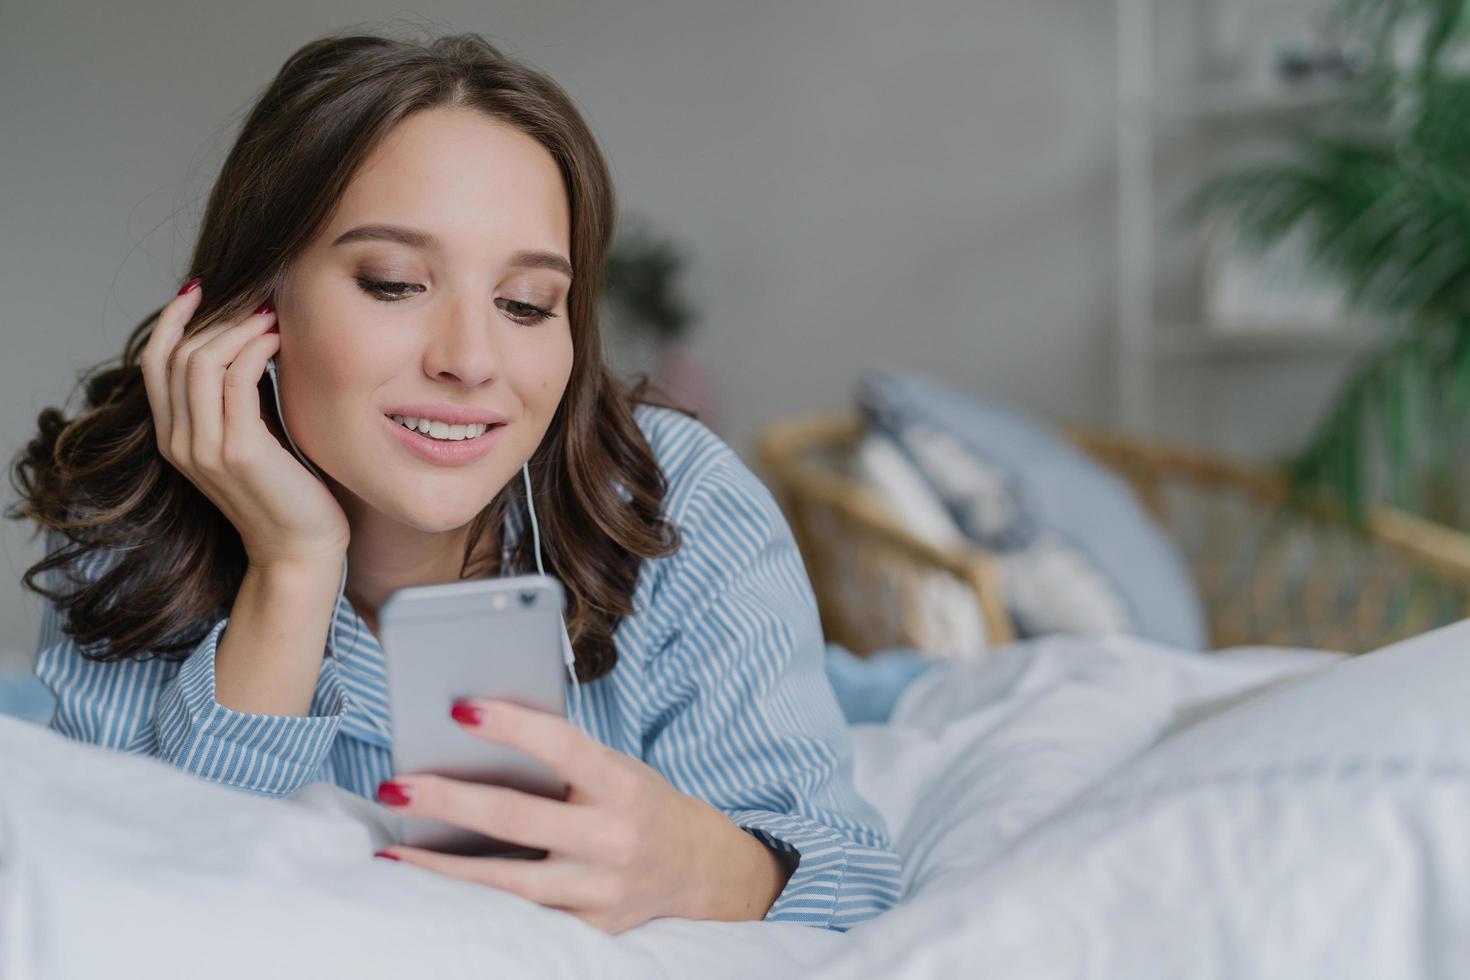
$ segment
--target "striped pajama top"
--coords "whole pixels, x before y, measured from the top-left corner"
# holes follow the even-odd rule
[[[598,741],[647,762],[678,790],[707,801],[767,846],[800,855],[798,866],[765,918],[843,931],[893,905],[901,895],[901,868],[881,816],[853,787],[851,738],[822,664],[825,648],[813,593],[789,526],[768,490],[723,441],[699,421],[674,410],[639,403],[633,411],[667,481],[664,514],[681,528],[682,545],[674,555],[643,561],[632,598],[633,611],[613,633],[618,660],[612,672],[568,692],[568,718]],[[255,793],[282,797],[315,780],[328,780],[370,800],[394,770],[383,652],[344,594],[336,607],[336,648],[330,636],[308,716],[237,713],[214,698],[214,655],[229,616],[220,618],[184,660],[98,662],[86,659],[64,631],[59,612],[46,602],[34,671],[58,699],[49,727],[74,739],[161,759],[200,777]],[[510,507],[503,532],[507,551],[522,529],[519,507]],[[96,577],[109,557],[94,555],[77,576]],[[63,540],[48,528],[49,548]]]

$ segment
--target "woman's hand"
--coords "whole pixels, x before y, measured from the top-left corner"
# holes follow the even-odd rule
[[[262,414],[258,388],[267,360],[280,348],[280,333],[266,331],[275,324],[275,313],[267,306],[240,321],[213,324],[180,339],[201,302],[201,286],[180,293],[163,308],[139,359],[153,415],[160,454],[208,497],[237,529],[251,564],[262,566],[316,563],[345,554],[351,530],[344,512],[328,488],[300,463],[269,428]]]
[[[561,717],[508,702],[476,699],[458,702],[451,713],[471,735],[523,750],[561,776],[570,785],[566,802],[503,787],[461,781],[430,774],[405,774],[379,786],[379,799],[408,814],[446,821],[502,840],[548,851],[544,860],[450,855],[399,844],[377,853],[431,870],[510,891],[543,905],[568,911],[589,923],[614,934],[660,916],[729,920],[762,919],[785,885],[792,866],[708,803],[677,791],[649,765],[603,745]]]

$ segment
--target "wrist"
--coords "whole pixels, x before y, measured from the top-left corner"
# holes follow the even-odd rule
[[[327,554],[317,558],[283,559],[268,562],[249,560],[247,564],[247,573],[279,589],[310,590],[329,582],[334,595],[338,586],[342,570],[343,556]]]
[[[296,632],[314,625],[318,616],[329,616],[341,579],[341,559],[334,568],[324,562],[289,562],[248,565],[236,602],[251,604],[264,615],[275,617],[288,625],[290,631]]]
[[[721,845],[707,850],[715,866],[706,868],[700,879],[693,918],[733,921],[762,920],[784,889],[799,860],[798,854],[781,852],[767,845],[719,811],[709,807],[712,817],[720,822]]]
[[[795,852],[781,851],[760,841],[746,831],[741,831],[760,848],[761,860],[757,863],[758,873],[751,886],[752,903],[750,919],[763,920],[784,890],[799,860],[799,855]]]

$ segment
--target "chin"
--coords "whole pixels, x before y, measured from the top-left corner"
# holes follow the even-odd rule
[[[455,530],[467,526],[493,498],[477,487],[472,493],[468,482],[460,492],[415,493],[411,490],[406,493],[401,487],[388,492],[379,510],[403,524],[423,533],[440,533]],[[434,489],[446,492],[445,486]]]
[[[403,523],[417,532],[427,536],[453,533],[461,530],[468,526],[474,515],[462,522],[445,523],[441,521],[432,523],[425,523],[415,520],[407,520]]]

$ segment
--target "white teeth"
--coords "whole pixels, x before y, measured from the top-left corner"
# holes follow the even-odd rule
[[[441,441],[457,441],[476,438],[489,428],[487,424],[479,423],[464,425],[452,425],[441,421],[394,415],[392,419],[399,424]]]

